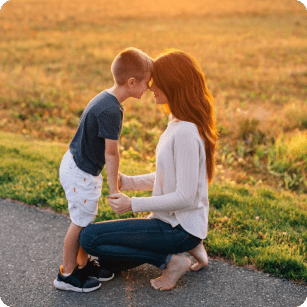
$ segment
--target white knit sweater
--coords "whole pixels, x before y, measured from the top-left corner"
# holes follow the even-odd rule
[[[176,122],[170,121],[165,131],[160,137],[156,150],[156,172],[148,174],[135,176],[130,176],[122,175],[122,183],[121,190],[152,191],[152,197],[132,197],[131,204],[133,212],[141,212],[152,211],[151,218],[158,218],[170,224],[174,227],[179,224],[188,232],[193,235],[202,239],[206,238],[207,234],[209,209],[208,194],[208,184],[206,168],[206,157],[204,143],[199,134],[197,127],[194,123],[183,121]]]

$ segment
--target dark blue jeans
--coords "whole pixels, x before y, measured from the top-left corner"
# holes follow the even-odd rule
[[[164,270],[172,255],[188,251],[196,247],[202,240],[194,236],[185,231],[180,225],[173,227],[169,224],[157,219],[142,218],[144,219],[128,219],[108,221],[91,224],[81,230],[80,235],[80,244],[86,253],[93,256],[97,256],[101,267],[113,271],[123,271],[147,263],[151,264]]]

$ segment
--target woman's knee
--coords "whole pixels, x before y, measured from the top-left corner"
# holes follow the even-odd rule
[[[91,225],[86,226],[88,227],[83,228],[80,232],[79,238],[79,242],[84,251],[89,252],[87,251],[91,249],[91,243],[93,239],[93,234],[91,230]]]

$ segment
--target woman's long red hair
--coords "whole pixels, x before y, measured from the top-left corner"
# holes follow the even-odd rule
[[[169,103],[169,109],[172,114],[177,119],[194,123],[197,127],[200,135],[205,143],[207,172],[208,182],[210,183],[213,177],[215,164],[215,160],[214,156],[217,145],[217,135],[214,112],[213,111],[213,98],[206,87],[205,78],[201,68],[194,58],[188,54],[182,51],[174,49],[170,49],[163,52],[154,62],[153,81],[158,88],[163,91],[167,98]]]

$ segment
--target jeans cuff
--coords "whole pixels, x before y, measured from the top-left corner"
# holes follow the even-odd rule
[[[168,254],[165,259],[163,263],[161,263],[163,264],[158,267],[163,270],[166,266],[170,260],[172,256],[172,254]]]

